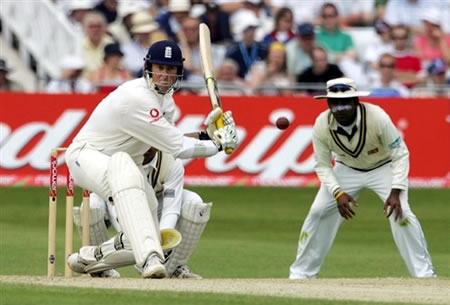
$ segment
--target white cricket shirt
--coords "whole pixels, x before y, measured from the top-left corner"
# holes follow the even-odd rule
[[[125,82],[101,101],[73,141],[85,143],[108,155],[121,151],[129,154],[137,164],[142,164],[143,156],[150,146],[172,155],[177,155],[183,148],[183,133],[172,124],[175,106],[172,94],[161,95],[148,85],[144,77]]]
[[[362,102],[357,111],[356,123],[357,131],[350,140],[344,135],[339,134],[336,132],[338,124],[329,110],[324,111],[317,118],[313,130],[313,144],[316,163],[315,170],[321,182],[325,184],[330,192],[333,194],[341,188],[332,169],[331,159],[334,158],[336,162],[340,162],[349,167],[363,171],[374,169],[382,165],[392,161],[392,188],[407,189],[408,185],[407,179],[409,170],[409,152],[397,129],[386,112],[378,106]]]

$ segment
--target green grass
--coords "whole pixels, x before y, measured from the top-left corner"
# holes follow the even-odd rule
[[[189,263],[194,271],[208,278],[287,278],[288,268],[295,258],[299,231],[317,190],[313,188],[246,188],[242,187],[228,188],[197,187],[191,189],[198,192],[204,200],[214,202],[211,219],[197,248]],[[383,214],[382,203],[372,192],[364,192],[359,199],[356,218],[344,222],[322,269],[320,277],[334,278],[345,277],[408,277],[407,270],[394,244],[389,225]],[[0,275],[45,275],[47,271],[47,246],[48,192],[47,188],[0,188]],[[409,196],[411,208],[420,220],[436,270],[440,277],[450,277],[450,245],[449,241],[450,189],[412,189]],[[1,291],[0,304],[62,304],[50,299],[59,292],[73,297],[66,304],[87,304],[90,295],[102,295],[102,290],[70,289],[0,284]],[[137,298],[133,304],[144,304],[145,300],[155,300],[154,304],[165,304],[160,299],[168,299],[167,293],[116,291],[108,293],[108,304],[123,304],[131,294]],[[61,188],[59,199],[57,230],[57,274],[63,274],[64,236],[64,192]],[[277,298],[275,303],[271,298],[224,296],[220,304],[294,304],[289,298]],[[183,304],[213,304],[214,294],[183,293]],[[119,270],[123,276],[138,277],[133,268],[127,267]],[[19,291],[27,291],[27,302],[12,302],[14,295],[26,298]],[[338,302],[314,301],[302,303],[296,299],[295,304],[339,304]],[[170,293],[171,304],[175,304],[181,295]],[[43,301],[33,302],[32,295],[40,295]],[[79,238],[75,237],[74,250],[80,246]],[[366,304],[358,302],[353,304]]]

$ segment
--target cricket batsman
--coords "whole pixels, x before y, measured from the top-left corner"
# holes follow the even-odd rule
[[[210,134],[198,133],[186,136],[167,119],[175,110],[173,94],[183,74],[183,59],[181,51],[177,44],[171,41],[164,40],[152,44],[144,61],[144,77],[125,82],[101,101],[69,146],[66,152],[66,162],[73,176],[75,183],[99,195],[102,199],[113,202],[119,222],[124,234],[129,241],[137,267],[142,269],[142,278],[163,278],[168,275],[164,265],[164,255],[161,245],[157,214],[158,204],[154,190],[148,182],[142,166],[144,153],[151,147],[180,159],[206,157],[212,156],[227,148],[235,149],[238,143],[235,125],[226,125]],[[211,125],[220,117],[220,113],[214,116]]]

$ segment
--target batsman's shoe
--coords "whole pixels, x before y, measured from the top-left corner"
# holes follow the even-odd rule
[[[79,253],[78,252],[70,255],[69,256],[67,259],[67,263],[71,270],[72,269],[74,271],[78,273],[85,273],[84,269],[88,264],[88,262],[84,261],[81,257]]]
[[[92,277],[111,278],[118,278],[120,277],[120,273],[113,269],[100,271],[98,272],[88,272],[86,269],[91,265],[96,263],[96,261],[92,262],[88,259],[84,259],[81,254],[78,252],[72,254],[68,257],[67,262],[68,266],[74,271],[78,273],[81,273],[88,274]]]
[[[143,278],[165,278],[167,275],[166,270],[163,264],[163,259],[156,253],[152,253],[147,259],[146,263],[144,264],[143,269],[141,274]]]
[[[170,278],[187,279],[201,279],[203,278],[199,275],[191,271],[188,266],[183,265],[177,267],[170,277]]]

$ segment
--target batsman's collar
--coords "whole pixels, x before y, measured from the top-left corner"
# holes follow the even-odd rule
[[[327,94],[325,95],[314,96],[315,99],[339,98],[347,98],[354,97],[367,96],[371,93],[367,91],[358,91],[356,84],[352,79],[348,78],[338,78],[327,81]]]

